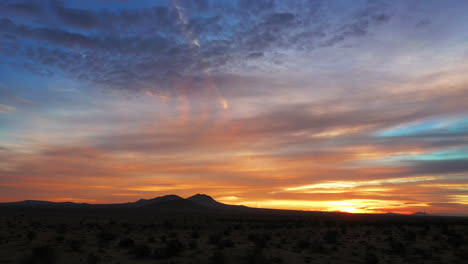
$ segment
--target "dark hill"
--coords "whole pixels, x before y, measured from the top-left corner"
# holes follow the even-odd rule
[[[151,199],[141,199],[135,202],[126,204],[130,207],[143,207],[155,204],[169,202],[167,201],[181,200],[185,200],[181,197],[176,195],[166,195],[164,196],[158,197]]]
[[[77,208],[82,209],[108,209],[117,210],[124,209],[152,211],[205,211],[208,209],[209,211],[218,210],[226,210],[238,208],[247,208],[238,206],[224,204],[216,201],[210,196],[202,194],[198,194],[185,199],[176,195],[169,195],[148,199],[141,199],[135,202],[112,204],[94,204],[65,202],[55,202],[30,200],[18,202],[4,203],[0,203],[0,207],[17,208],[28,208],[51,209],[73,209]]]
[[[210,208],[224,208],[230,205],[228,205],[218,202],[211,197],[207,195],[203,194],[197,194],[195,195],[190,197],[186,199],[202,206]]]
[[[411,215],[418,216],[425,216],[429,215],[425,212],[416,212]]]
[[[186,199],[177,199],[169,200],[162,202],[154,203],[140,208],[140,209],[145,211],[146,212],[156,212],[160,211],[167,212],[202,212],[210,209],[194,202]]]

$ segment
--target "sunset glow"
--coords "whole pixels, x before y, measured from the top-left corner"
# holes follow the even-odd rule
[[[205,193],[224,203],[256,207],[302,210],[338,211],[352,213],[421,212],[440,214],[468,214],[468,38],[468,2],[461,0],[437,1],[275,1],[178,1],[174,0],[160,1],[37,1],[7,0],[0,3],[0,202],[27,200],[69,201],[93,203],[118,203],[170,194],[186,197],[198,193]]]

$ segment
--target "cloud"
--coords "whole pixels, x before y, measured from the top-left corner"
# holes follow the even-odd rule
[[[16,2],[8,3],[6,0],[4,3],[0,4],[0,10],[1,10],[6,13],[11,12],[12,14],[28,16],[38,16],[42,14],[43,8],[40,2],[38,1],[31,1],[27,3],[25,2]]]
[[[85,10],[76,9],[72,8],[66,8],[63,1],[52,1],[52,7],[55,12],[65,24],[74,27],[85,29],[92,29],[98,27],[99,23],[98,14]]]
[[[411,164],[410,169],[410,173],[425,174],[440,174],[463,173],[468,173],[468,159],[453,159],[449,160],[445,160],[423,161],[410,161]]]
[[[17,109],[14,107],[2,104],[0,104],[0,113],[4,113],[14,111]]]
[[[275,25],[279,24],[282,25],[293,21],[295,17],[295,15],[291,13],[275,13],[268,16],[268,17],[265,22],[266,24]]]
[[[336,27],[314,18],[327,17],[334,11],[324,6],[324,1],[299,1],[285,7],[281,1],[258,1],[248,4],[243,1],[226,2],[222,6],[209,1],[192,4],[183,2],[179,10],[172,5],[149,7],[131,10],[91,10],[67,7],[64,1],[51,1],[49,5],[47,2],[36,2],[30,6],[22,2],[4,3],[0,8],[12,12],[22,12],[23,16],[21,19],[7,12],[0,21],[0,31],[8,37],[3,45],[12,49],[2,55],[8,57],[15,56],[29,59],[31,70],[45,67],[51,72],[64,71],[75,78],[118,89],[135,89],[148,88],[149,84],[158,83],[157,89],[173,88],[173,80],[185,80],[195,78],[207,78],[207,71],[212,77],[228,75],[242,68],[242,59],[248,56],[251,60],[270,61],[275,60],[273,49],[287,49],[292,51],[302,49],[307,45],[312,49],[323,43],[330,45],[365,35],[370,29],[386,21],[383,17],[391,16],[376,4],[358,4],[352,17],[334,13]],[[186,25],[178,20],[178,10],[182,11],[187,19]],[[195,38],[199,48],[193,49],[192,45]],[[37,20],[46,22],[37,24]]]

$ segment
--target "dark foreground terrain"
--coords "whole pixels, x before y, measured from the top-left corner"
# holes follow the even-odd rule
[[[363,215],[247,209],[210,207],[207,211],[181,201],[157,207],[123,208],[103,208],[40,206],[0,206],[0,263],[218,263],[369,263],[468,263],[468,218],[453,217],[385,215]]]

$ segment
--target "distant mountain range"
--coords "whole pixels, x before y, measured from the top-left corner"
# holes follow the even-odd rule
[[[423,212],[416,212],[410,215],[417,216],[426,216],[430,214]],[[387,213],[384,214],[386,215],[403,215],[403,214],[391,212],[387,212]]]
[[[52,210],[57,209],[63,210],[76,209],[91,210],[95,212],[100,211],[116,211],[127,210],[147,213],[158,212],[174,212],[191,213],[195,212],[206,213],[261,213],[288,214],[293,213],[297,214],[332,215],[349,215],[348,213],[336,212],[304,211],[285,210],[277,209],[254,208],[241,205],[231,205],[222,203],[217,201],[208,195],[204,194],[197,194],[185,199],[177,195],[167,195],[149,199],[141,199],[134,202],[111,204],[95,204],[67,202],[56,202],[33,200],[28,200],[16,202],[0,203],[0,209],[48,209]],[[389,212],[381,215],[386,216],[405,216],[398,213]],[[417,212],[412,214],[414,216],[429,216],[429,214],[424,212]],[[467,215],[458,215],[462,217]]]
[[[256,209],[244,206],[230,205],[218,202],[208,195],[202,194],[197,194],[185,199],[176,195],[167,195],[158,197],[151,199],[141,199],[135,202],[112,204],[93,204],[85,203],[63,202],[56,202],[32,200],[27,200],[18,202],[0,203],[0,208],[31,208],[54,209],[80,208],[85,209],[139,209],[137,208],[160,211],[188,211],[219,210],[223,211],[230,210],[245,210]]]

